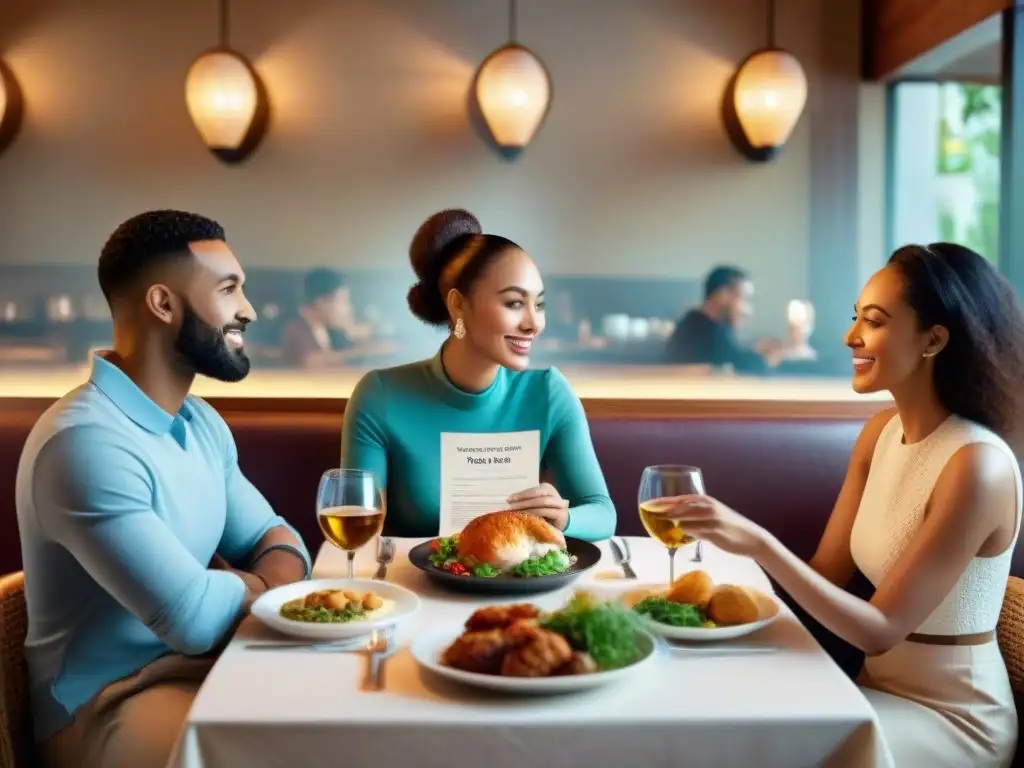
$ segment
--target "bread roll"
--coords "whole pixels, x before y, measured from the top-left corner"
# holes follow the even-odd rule
[[[715,624],[725,626],[749,623],[757,620],[759,615],[757,600],[741,586],[731,585],[721,585],[716,587],[708,604],[707,615]]]
[[[706,611],[714,589],[714,583],[709,574],[701,570],[694,570],[686,573],[677,579],[666,595],[666,599],[676,603],[693,605],[702,611]]]
[[[778,609],[776,601],[768,595],[754,588],[734,585],[721,585],[716,587],[708,605],[707,612],[708,618],[719,625],[726,626],[750,623],[774,616]]]
[[[753,587],[747,587],[743,588],[754,598],[758,608],[758,621],[775,616],[779,610],[778,602],[775,598]]]

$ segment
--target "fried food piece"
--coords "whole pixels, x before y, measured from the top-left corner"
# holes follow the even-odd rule
[[[775,616],[779,610],[778,602],[771,596],[753,587],[744,587],[743,589],[754,599],[758,609],[758,621]]]
[[[345,610],[346,608],[353,607],[354,602],[357,606],[361,601],[358,602],[352,598],[345,591],[334,591],[327,594],[323,601],[325,607],[330,609],[339,610]]]
[[[570,661],[573,655],[573,650],[563,636],[540,627],[529,621],[518,621],[503,633],[513,646],[505,655],[501,668],[501,675],[513,677],[541,677],[550,676],[554,671]]]
[[[487,631],[467,632],[459,636],[443,653],[440,661],[443,665],[470,672],[496,675],[501,672],[503,660],[512,644],[502,629],[492,629]]]
[[[328,598],[333,594],[330,590],[311,593],[304,598],[300,598],[290,602],[298,603],[300,607],[304,607],[313,609],[318,608],[330,607],[327,603]]]
[[[707,611],[707,617],[717,624],[723,626],[745,624],[759,620],[759,612],[758,603],[754,596],[744,587],[733,585],[721,585],[716,587],[708,604]]]
[[[541,612],[537,606],[527,603],[522,604],[491,606],[479,609],[472,614],[466,622],[465,627],[467,631],[474,632],[496,629],[503,629],[522,619],[533,619],[538,617]]]
[[[362,599],[362,605],[365,610],[375,610],[381,608],[383,605],[383,599],[372,591],[365,594]]]
[[[570,660],[555,670],[553,674],[559,676],[589,674],[598,672],[598,665],[588,653],[582,652],[574,652]]]
[[[711,599],[715,587],[712,579],[709,574],[701,570],[694,570],[686,573],[676,580],[666,596],[667,601],[683,604],[690,604],[702,611],[706,610]]]
[[[503,510],[478,516],[468,523],[459,534],[458,549],[460,558],[487,564],[502,571],[512,568],[528,557],[541,555],[552,549],[565,549],[566,545],[564,534],[544,519],[536,515],[516,510]]]
[[[519,618],[504,628],[505,634],[512,647],[518,647],[534,640],[543,630],[539,627],[539,623],[532,618]]]

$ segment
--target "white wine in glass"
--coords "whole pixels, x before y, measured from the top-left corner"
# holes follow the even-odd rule
[[[354,579],[354,559],[356,551],[367,544],[382,531],[385,515],[385,507],[376,476],[371,472],[361,470],[331,469],[322,475],[317,494],[317,513],[319,526],[327,541],[347,553],[347,579]]]
[[[669,557],[670,584],[674,583],[674,560],[676,551],[681,547],[694,541],[694,537],[685,533],[681,520],[672,514],[676,504],[665,500],[676,496],[705,494],[703,478],[699,468],[681,465],[659,465],[645,468],[641,478],[638,495],[639,512],[642,523],[649,535],[667,548]]]

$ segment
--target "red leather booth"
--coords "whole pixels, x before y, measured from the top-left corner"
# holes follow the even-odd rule
[[[638,518],[636,492],[643,467],[654,463],[684,463],[702,467],[708,492],[761,523],[803,558],[812,555],[842,482],[849,454],[861,427],[873,409],[843,407],[795,408],[777,404],[687,403],[685,407],[652,404],[624,407],[621,401],[586,403],[594,444],[618,513],[618,533],[643,535]],[[235,434],[242,469],[278,512],[295,525],[313,550],[322,542],[315,520],[314,501],[319,476],[326,469],[338,465],[343,402],[318,403],[283,401],[214,401]],[[0,573],[19,569],[21,565],[14,504],[14,485],[18,458],[29,430],[48,402],[28,400],[6,400],[0,408]],[[1024,575],[1023,551],[1015,559],[1013,573]]]

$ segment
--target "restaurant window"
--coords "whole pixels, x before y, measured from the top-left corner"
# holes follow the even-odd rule
[[[969,247],[996,264],[999,258],[1000,144],[1001,138],[1001,86],[959,82],[905,82],[894,85],[890,162],[891,204],[890,249],[908,243],[952,241]]]

